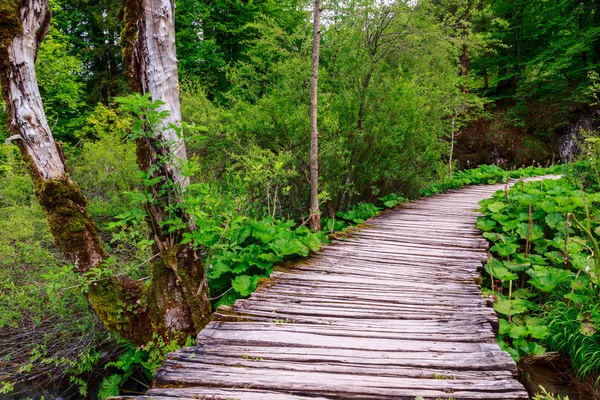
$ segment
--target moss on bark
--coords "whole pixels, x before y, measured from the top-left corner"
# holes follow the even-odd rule
[[[19,15],[19,10],[23,0],[3,0],[0,3],[0,49],[4,49],[10,46],[13,38],[23,29]],[[7,64],[8,60],[3,59],[2,62]]]
[[[54,242],[68,259],[73,262],[80,271],[85,271],[92,267],[98,266],[105,260],[105,253],[100,242],[96,226],[89,216],[86,211],[86,200],[79,186],[67,176],[60,179],[46,180],[41,178],[25,148],[21,148],[23,158],[28,166],[34,183],[34,192],[45,214]]]
[[[140,92],[139,83],[135,74],[135,42],[138,36],[138,26],[141,10],[140,0],[123,0],[122,16],[122,28],[120,36],[120,40],[122,47],[122,54],[123,64],[127,70],[127,74],[129,79],[129,84],[131,92]]]
[[[142,345],[152,340],[153,329],[150,320],[149,305],[146,301],[147,296],[143,288],[134,281],[123,278],[111,277],[90,283],[89,288],[88,298],[94,310],[108,330],[117,333],[124,338],[137,345]]]

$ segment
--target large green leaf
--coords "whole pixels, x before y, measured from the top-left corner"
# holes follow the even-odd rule
[[[515,195],[511,196],[511,200],[524,205],[532,205],[538,202],[542,199],[542,194],[537,194],[522,193]]]
[[[221,261],[215,261],[215,262],[211,264],[209,271],[209,277],[213,279],[217,279],[218,278],[222,275],[226,273],[231,272],[231,269],[229,265]]]
[[[517,229],[517,233],[519,234],[520,238],[524,240],[528,239],[532,241],[536,240],[544,236],[544,230],[542,226],[535,224],[530,225],[525,223],[520,223]]]
[[[113,374],[103,378],[98,394],[98,399],[106,399],[110,397],[118,396],[120,393],[120,388],[123,378],[122,374]]]
[[[546,348],[535,342],[530,342],[527,347],[527,354],[532,355],[538,355],[538,356],[542,355],[546,353]]]
[[[549,213],[545,218],[546,223],[552,228],[555,229],[563,228],[562,229],[564,232],[565,220],[563,214],[559,213]]]
[[[552,264],[557,265],[564,265],[565,261],[565,259],[562,253],[557,251],[553,251],[551,252],[546,252],[545,254],[546,256]]]
[[[309,249],[300,240],[296,239],[277,239],[269,244],[269,247],[276,253],[281,256],[297,255],[306,256],[309,254]]]
[[[580,305],[582,305],[589,301],[589,297],[587,296],[575,293],[569,293],[564,295],[565,298],[569,300],[573,301],[573,303]]]
[[[274,229],[263,229],[259,230],[254,230],[252,233],[253,236],[259,240],[264,244],[268,244],[276,238],[276,233]]]
[[[550,199],[547,199],[543,201],[536,204],[538,206],[544,211],[547,213],[555,213],[559,211],[561,211],[561,209],[557,204],[556,202]]]
[[[321,247],[322,243],[318,236],[314,234],[311,234],[304,237],[299,238],[300,241],[311,250],[316,252]]]
[[[510,330],[508,334],[511,338],[516,339],[523,337],[526,337],[528,334],[528,329],[526,326],[512,325]]]
[[[511,218],[508,215],[500,213],[494,213],[496,214],[491,214],[491,218],[496,221],[502,224],[503,223],[506,221],[507,221]]]
[[[503,221],[502,224],[502,228],[504,232],[509,232],[515,230],[518,226],[520,222],[518,219],[509,219],[511,220]]]
[[[246,271],[250,268],[250,264],[249,262],[244,260],[245,261],[239,261],[234,263],[232,268],[231,269],[235,274],[239,274]]]
[[[242,296],[244,297],[248,296],[255,290],[256,286],[256,281],[251,278],[253,277],[246,275],[240,275],[232,279],[232,288]]]
[[[498,340],[498,344],[501,349],[502,350],[508,352],[515,361],[516,362],[518,362],[520,358],[519,352],[518,351],[503,340]]]
[[[523,271],[527,269],[531,266],[531,263],[527,261],[523,261],[512,260],[508,261],[503,261],[504,266],[508,268],[509,270],[519,272],[519,271]]]
[[[519,246],[515,244],[509,243],[497,243],[497,244],[493,246],[490,250],[495,253],[501,256],[502,257],[506,257],[516,253],[519,248]]]
[[[503,319],[499,319],[499,332],[497,332],[501,335],[504,335],[511,331],[511,325],[507,320]]]
[[[498,301],[494,304],[494,308],[498,313],[509,316],[520,314],[528,311],[527,302],[523,300],[519,299],[512,300],[498,299]]]
[[[267,262],[274,264],[281,261],[282,257],[270,252],[266,252],[258,255],[258,258]]]
[[[514,274],[508,269],[504,266],[502,262],[495,258],[491,258],[485,265],[485,270],[496,279],[503,281],[508,281],[517,279],[519,277],[515,274]]]
[[[493,203],[488,205],[488,209],[494,213],[499,213],[507,206],[503,203],[499,202],[495,202]]]
[[[545,324],[544,326],[541,319],[535,318],[529,318],[525,321],[528,329],[528,332],[531,337],[535,339],[543,339],[547,337],[549,333],[549,329]]]
[[[550,267],[548,268],[538,268],[537,270],[531,269],[526,272],[532,277],[528,282],[541,291],[548,293],[554,290],[560,284],[569,280],[573,275],[573,273],[569,271]]]
[[[497,224],[496,222],[489,219],[484,219],[486,218],[479,217],[477,221],[476,227],[481,230],[487,232],[491,231]]]

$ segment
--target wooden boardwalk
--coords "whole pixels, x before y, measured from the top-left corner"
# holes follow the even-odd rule
[[[156,375],[153,389],[140,399],[227,399],[262,400],[323,399],[528,399],[528,394],[516,378],[517,370],[514,361],[496,345],[493,329],[499,323],[491,304],[481,296],[478,271],[487,257],[487,243],[475,228],[477,203],[504,185],[470,187],[407,204],[370,220],[366,226],[289,269],[275,272],[270,283],[262,287],[247,300],[238,300],[231,308],[220,308],[209,325],[197,336],[197,345],[172,353]]]

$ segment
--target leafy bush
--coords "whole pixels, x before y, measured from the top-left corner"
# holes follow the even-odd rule
[[[515,170],[507,171],[495,165],[482,165],[473,169],[458,171],[453,174],[453,178],[447,178],[440,183],[421,190],[420,194],[423,196],[429,196],[440,193],[445,191],[462,187],[466,185],[491,184],[506,182],[510,179],[515,179],[552,174],[562,174],[565,166],[557,165],[548,168],[538,167],[528,167]]]
[[[508,192],[500,191],[492,198],[481,202],[481,211],[486,215],[479,218],[477,225],[492,244],[491,251],[494,255],[485,266],[488,293],[496,298],[494,308],[502,317],[498,339],[500,345],[516,359],[525,354],[543,354],[547,348],[561,352],[570,358],[574,369],[580,377],[600,372],[600,349],[598,345],[600,337],[600,315],[595,305],[599,294],[600,270],[597,254],[600,223],[598,218],[600,198],[596,185],[585,187],[578,181],[563,179],[517,184]]]
[[[208,277],[211,291],[214,295],[221,296],[215,306],[226,304],[231,304],[238,298],[249,296],[256,288],[259,280],[269,276],[273,270],[274,265],[283,261],[295,258],[308,256],[309,252],[318,250],[325,238],[321,235],[311,233],[309,229],[304,226],[292,229],[296,224],[292,221],[276,220],[270,217],[260,220],[250,220],[245,217],[237,217],[230,220],[228,225],[222,229],[221,234],[208,237],[203,237],[193,232],[183,241],[192,240],[198,245],[208,245],[211,253],[207,261],[209,265]]]

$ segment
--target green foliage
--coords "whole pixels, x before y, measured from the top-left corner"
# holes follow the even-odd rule
[[[112,362],[105,364],[105,369],[109,369],[112,373],[104,377],[101,384],[97,395],[100,400],[119,395],[123,386],[133,377],[140,374],[148,382],[150,382],[154,374],[162,364],[167,354],[177,350],[182,347],[174,340],[165,342],[165,339],[158,335],[154,335],[153,340],[140,347],[134,347],[125,341],[123,344],[127,350],[120,355],[117,361]],[[193,339],[189,335],[184,346],[189,346],[193,345]]]
[[[16,383],[34,376],[43,377],[36,383],[50,386],[56,382],[72,382],[82,394],[95,384],[94,374],[101,364],[120,350],[91,310],[82,290],[85,286],[85,278],[74,272],[72,266],[67,264],[54,245],[42,210],[33,197],[33,185],[15,146],[0,145],[0,200],[2,207],[0,214],[0,329],[3,333],[0,343],[2,361],[12,361],[0,374],[6,392],[11,384],[18,390]],[[121,143],[107,131],[96,143],[86,142],[75,159],[68,160],[75,176],[85,185],[89,185],[90,208],[98,218],[109,218],[123,205],[118,192],[131,183],[126,176],[135,169],[132,146]],[[110,273],[117,273],[116,265],[106,270]]]
[[[569,302],[556,301],[548,305],[545,317],[545,321],[551,334],[546,340],[550,349],[561,352],[571,361],[574,372],[581,378],[587,376],[596,377],[600,371],[600,346],[598,329],[600,331],[600,308],[598,304],[598,290],[581,288],[564,296]]]
[[[209,265],[208,276],[211,293],[220,299],[215,306],[223,304],[232,304],[235,299],[249,296],[256,288],[259,280],[270,275],[275,265],[283,261],[299,257],[306,257],[310,251],[317,251],[325,240],[324,236],[311,233],[309,229],[304,226],[292,229],[296,224],[292,221],[275,220],[271,216],[261,220],[252,220],[247,217],[230,215],[224,227],[213,223],[209,225],[208,218],[204,218],[202,227],[185,235],[183,242],[192,242],[197,246],[203,246],[208,248],[210,253],[207,261]]]
[[[302,1],[177,1],[176,24],[184,126],[175,128],[185,139],[190,159],[180,166],[191,183],[184,194],[151,172],[139,173],[135,165],[135,139],[160,139],[164,112],[147,96],[120,97],[121,111],[110,108],[111,99],[126,92],[119,42],[118,0],[51,0],[55,18],[38,56],[38,75],[49,122],[57,138],[66,142],[68,165],[89,201],[87,206],[112,254],[106,268],[79,278],[55,250],[40,207],[32,199],[32,185],[12,146],[1,146],[0,181],[0,328],[40,332],[33,343],[26,343],[20,363],[33,375],[46,365],[57,365],[85,392],[85,372],[106,361],[98,356],[112,339],[99,325],[82,294],[91,280],[100,280],[116,273],[147,281],[152,242],[148,237],[146,206],[161,200],[148,189],[156,186],[182,200],[169,202],[162,228],[204,251],[211,294],[217,306],[250,295],[279,263],[306,256],[327,241],[325,235],[316,235],[295,221],[305,221],[308,208],[308,116],[311,39],[310,15]],[[535,168],[507,172],[491,165],[455,173],[453,180],[439,180],[448,174],[448,138],[454,118],[456,134],[473,118],[479,117],[483,104],[482,77],[490,79],[493,99],[510,98],[518,105],[510,115],[534,129],[533,111],[554,111],[581,94],[576,86],[596,63],[597,20],[590,13],[590,0],[579,6],[566,0],[550,3],[540,0],[512,9],[511,2],[447,0],[426,3],[363,1],[353,2],[331,1],[323,28],[319,95],[320,167],[324,231],[340,231],[419,195],[430,195],[469,184],[503,183],[509,178],[561,172],[560,166],[551,170]],[[593,298],[599,267],[590,256],[597,234],[596,199],[591,192],[576,199],[577,186],[562,195],[576,200],[539,210],[538,191],[497,199],[486,205],[489,216],[477,223],[493,243],[494,258],[486,266],[499,312],[507,317],[502,324],[502,346],[515,355],[537,353],[572,342],[555,333],[561,325],[545,321],[555,308],[543,306],[546,299],[582,304]],[[99,395],[108,397],[136,374],[149,375],[173,344],[157,339],[144,349],[129,349],[111,365]],[[569,332],[596,338],[596,310],[581,305]],[[63,357],[52,352],[77,334],[89,345]],[[468,78],[456,73],[466,45],[475,65]],[[189,224],[180,215],[191,214],[196,229],[180,235]],[[13,378],[0,375],[1,391],[9,391]],[[526,50],[519,56],[513,39],[517,31]],[[0,112],[0,140],[8,137]],[[569,241],[559,232],[570,220]],[[153,169],[176,160],[160,158]],[[530,107],[543,99],[550,107]],[[561,343],[548,343],[549,331]],[[582,16],[581,27],[575,25],[575,14]],[[534,37],[540,25],[540,42]],[[527,154],[534,145],[519,150]]]
[[[305,23],[308,15],[303,8],[303,3],[296,0],[277,1],[267,0],[258,0],[247,2],[224,0],[215,1],[177,0],[176,35],[177,51],[180,56],[179,68],[182,76],[198,78],[213,98],[223,102],[223,95],[227,90],[231,83],[227,74],[228,67],[234,64],[244,62],[247,58],[247,54],[254,45],[253,40],[258,34],[253,24],[259,20],[270,19],[288,33],[293,32],[297,26]]]
[[[533,167],[533,166],[516,170],[506,171],[495,165],[481,165],[476,168],[462,171],[458,171],[454,173],[452,178],[445,178],[442,182],[421,190],[420,194],[423,196],[429,196],[440,193],[445,191],[462,187],[466,185],[491,184],[507,182],[510,179],[515,179],[552,174],[559,174],[563,172],[564,168],[561,164],[549,168]],[[482,220],[478,223],[481,230],[488,231],[484,227],[495,224],[494,221]]]
[[[69,54],[68,47],[68,38],[56,28],[56,23],[52,23],[48,33],[40,46],[36,67],[37,78],[44,104],[44,109],[55,138],[59,140],[72,140],[72,131],[81,125],[80,116],[85,106],[84,97],[84,85],[80,78],[82,67],[81,61],[76,57]]]
[[[512,1],[485,1],[491,17],[480,19],[478,29],[490,36],[491,47],[473,59],[473,71],[477,76],[477,86],[485,90],[495,99],[509,99],[514,107],[510,111],[514,120],[537,134],[548,135],[559,125],[571,119],[573,107],[586,107],[589,98],[585,92],[588,85],[587,73],[597,68],[599,60],[600,21],[597,17],[597,3],[592,0],[577,1],[571,0],[558,0],[551,2],[536,0],[516,4]]]
[[[123,68],[119,36],[121,31],[121,19],[119,15],[122,9],[122,2],[118,0],[50,0],[53,13],[52,19],[54,25],[62,34],[64,38],[67,52],[64,56],[76,58],[80,63],[81,72],[77,74],[77,80],[84,85],[84,91],[78,96],[78,100],[93,108],[99,102],[107,105],[110,99],[127,92],[127,84]]]
[[[536,394],[533,398],[533,400],[569,400],[569,396],[564,396],[553,394],[547,391],[543,386],[539,386],[541,393]]]
[[[498,339],[500,346],[516,359],[525,354],[543,354],[547,348],[561,352],[570,359],[576,373],[581,377],[598,373],[600,365],[597,331],[600,327],[600,315],[596,309],[600,271],[600,264],[596,261],[598,234],[597,215],[600,202],[597,183],[587,187],[581,186],[581,180],[573,180],[571,171],[566,178],[524,184],[520,182],[507,192],[499,191],[493,198],[480,202],[484,216],[479,218],[478,227],[485,231],[484,235],[492,244],[491,251],[494,255],[485,266],[486,281],[496,299],[494,307],[501,317]],[[593,172],[587,167],[588,175]]]
[[[291,168],[293,161],[292,152],[286,151],[274,153],[270,150],[261,148],[257,146],[251,146],[245,150],[244,154],[231,156],[235,164],[229,171],[231,178],[236,182],[240,192],[245,193],[249,201],[253,203],[253,209],[261,215],[270,215],[274,217],[282,214],[282,203],[281,199],[287,197],[290,193],[291,188],[290,183],[292,179],[298,176],[298,172]]]
[[[301,226],[296,229],[293,221],[275,219],[278,203],[278,196],[285,196],[289,190],[285,185],[288,179],[297,174],[285,168],[290,158],[289,154],[279,153],[279,158],[267,150],[252,147],[242,156],[233,156],[237,163],[230,176],[238,185],[237,193],[244,195],[241,201],[222,194],[208,184],[192,183],[182,195],[182,202],[166,207],[170,213],[161,224],[168,232],[183,232],[182,244],[191,243],[197,248],[207,249],[208,280],[212,293],[220,299],[217,305],[231,303],[237,298],[249,296],[255,289],[259,280],[270,275],[276,263],[299,256],[306,257],[310,251],[317,251],[322,242],[322,237],[311,233],[306,227]],[[134,95],[116,100],[123,105],[121,109],[130,113],[133,117],[130,137],[135,139],[147,137],[160,139],[160,130],[166,113],[157,110],[161,102],[152,102],[148,96]],[[130,193],[132,201],[128,210],[120,214],[109,226],[117,231],[113,237],[115,241],[125,238],[134,238],[137,227],[146,217],[146,206],[159,200],[145,190]],[[240,213],[235,204],[252,201],[254,213],[269,216],[262,219],[253,219]],[[196,229],[190,231],[179,215],[178,208],[194,219]],[[143,174],[142,185],[146,187],[162,183],[160,177],[154,178],[150,175]],[[191,160],[181,168],[192,174],[200,168]],[[149,241],[140,238],[137,247],[147,246]],[[263,204],[260,199],[267,200]]]

